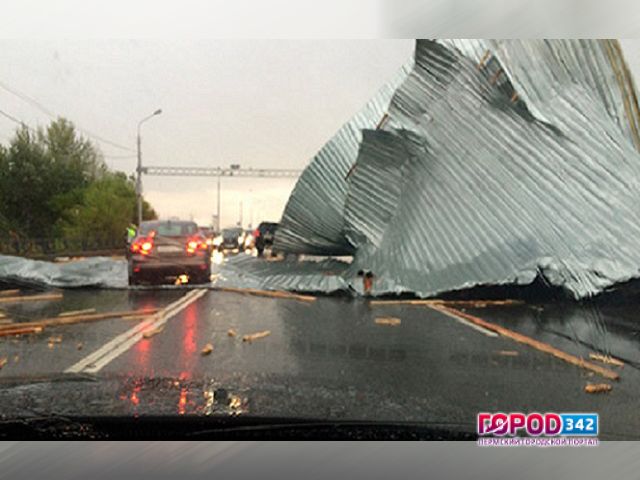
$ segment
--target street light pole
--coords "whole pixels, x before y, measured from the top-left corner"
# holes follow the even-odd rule
[[[221,217],[220,219],[221,211],[221,194],[220,190],[221,186],[221,178],[220,173],[217,178],[217,230],[216,228],[218,235],[221,231]]]
[[[140,125],[138,125],[137,142],[137,166],[136,173],[137,171],[136,186],[137,214],[137,223],[139,227],[142,220],[142,189],[141,172],[142,168],[141,151]]]
[[[157,109],[155,112],[139,121],[137,128],[137,166],[136,171],[137,175],[136,180],[137,212],[138,227],[142,222],[142,163],[141,140],[141,125],[146,121],[153,117],[162,113],[162,109]]]

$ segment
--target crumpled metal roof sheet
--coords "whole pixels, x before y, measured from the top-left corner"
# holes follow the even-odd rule
[[[253,288],[267,290],[287,290],[305,292],[322,292],[327,293],[348,290],[348,284],[343,275],[350,265],[338,260],[330,259],[314,261],[299,262],[295,260],[267,261],[247,255],[229,256],[222,265],[213,265],[213,287],[220,287]]]
[[[624,135],[640,150],[640,117],[633,79],[625,63],[619,43],[614,40],[511,40],[507,41],[490,41],[491,50],[504,68],[507,76],[536,118],[557,125],[563,118],[555,115],[555,110],[550,108],[556,96],[566,96],[564,90],[578,84],[588,91],[592,101],[599,102]]]
[[[352,254],[354,250],[344,236],[344,207],[346,196],[346,178],[355,161],[362,137],[362,129],[375,128],[381,123],[388,108],[392,95],[411,70],[413,61],[409,60],[389,83],[383,86],[364,108],[339,130],[336,134],[316,155],[300,177],[286,206],[276,238],[276,249],[299,253],[341,255]]]
[[[58,263],[34,260],[14,256],[0,255],[0,280],[7,282],[14,282],[38,285],[51,286],[63,288],[84,287],[122,288],[128,287],[127,272],[127,260],[117,260],[105,257],[96,257],[64,263]]]
[[[302,175],[288,203],[276,239],[276,249],[298,253],[333,255],[353,254],[352,264],[331,260],[315,262],[268,262],[246,256],[233,257],[216,268],[214,285],[324,292],[347,290],[363,293],[359,270],[372,271],[375,276],[373,294],[412,292],[421,297],[482,285],[529,284],[540,275],[548,284],[563,287],[577,299],[594,295],[619,282],[640,277],[640,161],[638,131],[640,116],[633,83],[615,40],[528,41],[443,40],[417,42],[414,60],[321,150]],[[60,286],[126,286],[126,262],[107,259],[94,259],[63,265],[0,256],[0,279],[16,279]]]
[[[640,217],[636,208],[640,201],[640,156],[636,148],[638,111],[633,85],[615,42],[594,40],[590,41],[417,41],[413,70],[392,97],[384,130],[365,130],[354,166],[337,198],[344,202],[342,226],[345,241],[355,252],[354,262],[344,276],[358,290],[357,270],[372,270],[376,276],[374,293],[411,291],[422,297],[484,284],[529,283],[540,274],[551,284],[564,287],[577,298],[597,294],[610,285],[638,276],[640,261]],[[301,212],[285,211],[289,237],[299,235],[298,251],[305,250],[306,233],[296,231],[294,217]],[[342,254],[346,249],[335,228],[332,242],[322,253]],[[328,186],[321,169],[314,169],[315,184],[306,187],[316,192]],[[313,198],[299,198],[305,191],[295,190],[289,204],[315,204]],[[319,217],[314,224],[322,223],[324,208],[309,209]],[[337,208],[331,224],[339,225]],[[336,193],[329,187],[324,195]]]

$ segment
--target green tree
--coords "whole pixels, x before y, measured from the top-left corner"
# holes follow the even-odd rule
[[[25,126],[18,129],[9,146],[0,157],[0,215],[16,228],[19,234],[33,238],[38,237],[49,237],[54,233],[53,229],[60,212],[60,206],[54,199],[59,196],[75,190],[81,190],[97,179],[107,171],[99,152],[89,141],[79,136],[71,123],[64,119],[58,119],[45,128],[34,132]]]
[[[64,119],[59,119],[35,132],[25,126],[17,129],[7,148],[0,145],[0,239],[23,237],[30,239],[38,238],[87,240],[113,244],[124,238],[125,229],[131,223],[136,223],[136,204],[135,185],[133,179],[120,172],[111,172],[106,168],[99,150],[90,142],[78,134],[72,123]],[[143,205],[143,219],[158,218],[152,207],[145,201]]]
[[[123,173],[117,172],[105,174],[82,192],[80,200],[65,211],[59,224],[64,238],[75,240],[80,239],[97,239],[102,242],[109,242],[115,244],[124,239],[126,228],[136,216],[136,196],[134,182]],[[143,214],[145,219],[153,219],[157,217],[155,212],[148,203],[144,201]],[[77,198],[71,200],[61,199],[66,202],[73,203]],[[73,196],[78,194],[74,191]]]
[[[53,215],[49,203],[54,189],[51,180],[51,172],[45,149],[38,141],[35,135],[26,127],[19,128],[2,158],[2,165],[0,165],[0,205],[1,213],[8,223],[14,225],[20,234],[29,235],[43,235],[51,226],[51,219]]]

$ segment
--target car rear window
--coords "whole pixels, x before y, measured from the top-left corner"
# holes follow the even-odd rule
[[[226,229],[222,231],[222,236],[226,238],[242,235],[243,231],[242,229]]]
[[[165,222],[159,223],[142,224],[140,230],[141,234],[145,235],[149,233],[153,230],[156,231],[156,234],[162,236],[176,236],[189,235],[197,232],[197,225],[190,223],[182,223]]]
[[[261,225],[260,224],[259,230],[264,233],[274,233],[279,225],[276,223],[266,223]]]

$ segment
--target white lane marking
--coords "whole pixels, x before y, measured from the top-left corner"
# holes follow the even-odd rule
[[[433,305],[429,305],[429,307],[461,323],[487,336],[492,337],[498,337],[497,333],[475,324],[465,319],[445,310],[443,310]]]
[[[139,323],[129,330],[111,340],[94,352],[65,370],[65,373],[96,373],[117,357],[126,351],[143,338],[143,333],[148,330],[157,328],[163,325],[171,318],[201,297],[207,293],[208,289],[194,289],[162,310],[153,315],[151,319]]]
[[[183,303],[187,301],[193,296],[195,291],[191,291],[176,301],[166,307],[161,311],[157,313],[147,320],[139,323],[129,330],[115,338],[91,354],[84,358],[76,364],[68,369],[66,371],[77,372],[76,366],[85,365],[90,365],[105,355],[113,349],[114,345],[118,344],[126,340],[136,333],[152,328],[152,326],[158,319],[166,315],[166,313],[181,305]]]

